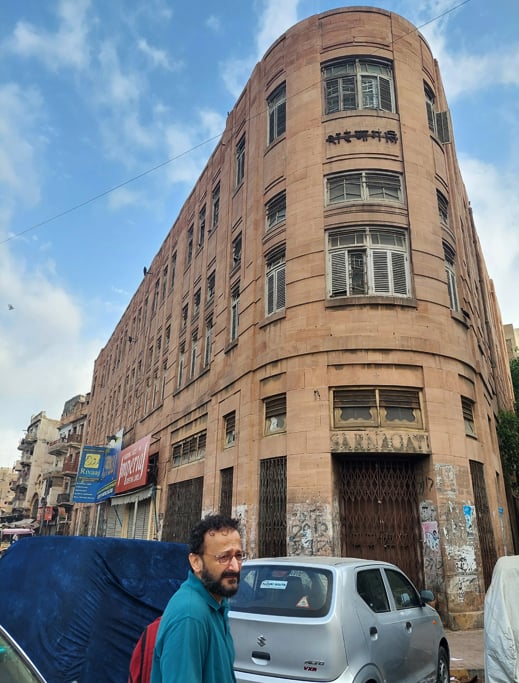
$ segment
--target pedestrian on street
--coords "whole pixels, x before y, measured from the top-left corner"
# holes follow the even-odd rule
[[[154,651],[151,678],[151,683],[235,683],[234,665],[234,647],[229,624],[227,599],[238,591],[242,562],[245,558],[242,548],[239,520],[219,515],[208,515],[192,528],[189,541],[189,560],[191,569],[186,580],[171,598],[162,616]]]

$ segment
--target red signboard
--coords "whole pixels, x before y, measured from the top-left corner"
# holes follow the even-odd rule
[[[115,490],[116,495],[117,494],[146,485],[150,443],[151,441],[151,434],[149,434],[120,452],[118,474]]]

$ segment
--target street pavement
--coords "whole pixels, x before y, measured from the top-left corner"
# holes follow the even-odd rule
[[[450,648],[451,659],[450,657],[451,679],[451,683],[484,683],[484,634],[483,629],[476,629],[474,630],[460,630],[456,631],[446,630],[446,635]]]

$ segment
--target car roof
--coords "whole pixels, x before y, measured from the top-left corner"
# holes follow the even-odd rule
[[[384,566],[394,568],[395,565],[382,561],[370,560],[359,558],[328,556],[286,556],[282,557],[272,557],[256,558],[248,560],[243,564],[249,566],[253,564],[289,564],[292,566],[314,566],[335,567],[346,566],[350,567],[371,566]]]

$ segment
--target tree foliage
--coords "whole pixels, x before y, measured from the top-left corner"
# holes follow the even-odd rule
[[[498,415],[497,432],[505,477],[515,498],[519,498],[519,359],[515,359],[510,362],[510,367],[515,399],[515,411],[500,411]]]

